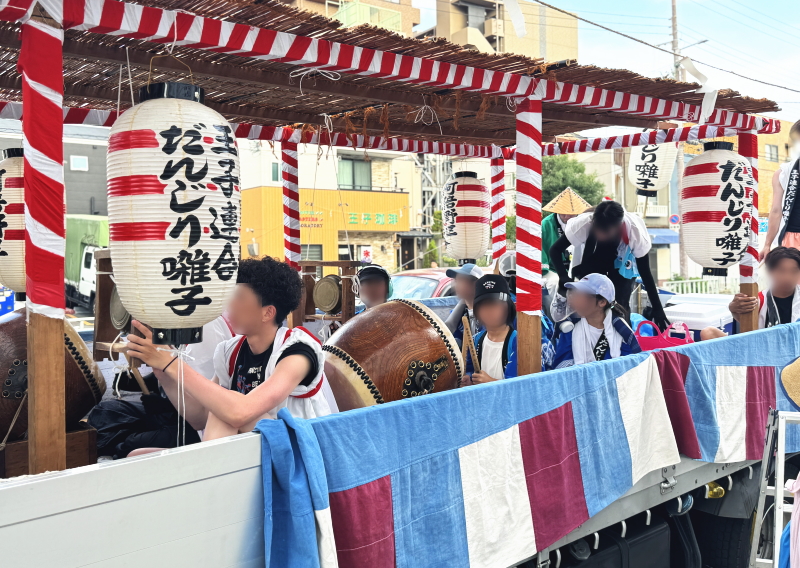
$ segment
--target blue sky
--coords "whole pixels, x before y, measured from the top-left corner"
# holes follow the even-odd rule
[[[771,115],[789,121],[800,120],[800,0],[678,0],[678,15],[680,43],[682,47],[707,38],[706,43],[685,49],[684,54],[696,59],[697,69],[707,75],[711,88],[730,88],[749,96],[769,98],[778,102],[783,111]],[[548,3],[652,44],[662,44],[669,49],[671,40],[671,0],[549,0]],[[671,73],[672,56],[637,43],[583,22],[579,22],[579,63],[614,68],[626,68],[651,78]],[[421,29],[435,25],[435,0],[412,0],[421,11]],[[704,66],[699,61],[764,81],[792,88],[795,92],[761,84]]]

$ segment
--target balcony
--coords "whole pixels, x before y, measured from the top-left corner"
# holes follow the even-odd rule
[[[648,204],[647,206],[646,217],[648,218],[667,217],[669,213],[667,205],[662,205]],[[644,204],[638,204],[637,206],[636,213],[641,216],[645,216]]]
[[[402,32],[402,21],[400,12],[395,10],[385,9],[361,3],[357,0],[340,4],[340,8],[332,17],[339,21],[346,27],[368,24],[381,27],[396,32]]]

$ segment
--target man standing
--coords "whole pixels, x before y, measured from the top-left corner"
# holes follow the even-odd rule
[[[800,120],[792,125],[789,134],[792,144],[791,159],[780,166],[772,177],[773,198],[768,220],[768,228],[763,248],[760,253],[761,260],[765,258],[769,252],[773,244],[800,249],[800,204],[796,203],[797,193],[800,188],[800,127]]]
[[[559,279],[556,269],[550,270],[550,264],[549,251],[553,244],[565,234],[565,229],[568,221],[590,208],[590,204],[583,199],[569,187],[568,187],[541,210],[553,213],[542,221],[541,227],[542,231],[542,272],[544,283],[542,304],[543,310],[547,316],[551,318],[550,307],[558,289]],[[570,260],[568,252],[564,250],[562,262],[568,267]]]
[[[481,329],[473,314],[473,303],[475,295],[475,284],[479,278],[483,276],[483,272],[481,268],[471,263],[467,263],[456,269],[448,269],[445,274],[454,280],[455,291],[459,302],[449,315],[445,323],[453,334],[460,348],[462,346],[464,333],[462,317],[467,316],[473,336]]]

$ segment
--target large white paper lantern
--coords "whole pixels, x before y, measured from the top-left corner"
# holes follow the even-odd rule
[[[491,202],[490,190],[484,182],[478,179],[476,172],[462,171],[453,174],[453,178],[445,184],[442,190],[441,201],[443,229],[442,233],[446,246],[446,251],[449,256],[458,260],[460,265],[467,263],[475,263],[478,258],[485,255],[490,245],[490,232]]]
[[[755,183],[751,167],[747,160],[733,151],[733,144],[728,142],[710,142],[704,144],[704,153],[691,160],[686,166],[681,186],[680,210],[684,243],[689,257],[703,267],[703,274],[725,276],[729,268],[741,260],[749,244]]]
[[[640,147],[632,147],[630,151],[630,158],[627,175],[630,182],[636,186],[638,195],[649,197],[655,197],[658,191],[668,186],[672,176],[677,156],[677,148],[675,143],[665,143],[656,145],[647,145]]]
[[[25,229],[23,176],[24,166],[23,150],[19,148],[12,148],[2,151],[3,159],[0,163],[0,284],[20,294],[24,294],[26,289],[25,252]]]
[[[239,259],[240,203],[238,153],[231,126],[221,115],[203,105],[203,88],[178,83],[162,83],[145,86],[140,93],[141,102],[121,115],[111,129],[107,161],[110,246],[116,285],[121,302],[133,317],[153,327],[155,343],[178,345],[201,341],[202,326],[222,314],[235,285]]]

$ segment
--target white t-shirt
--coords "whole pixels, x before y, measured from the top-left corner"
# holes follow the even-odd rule
[[[571,266],[577,266],[581,264],[584,246],[590,235],[593,212],[588,212],[579,215],[569,220],[564,230],[566,236],[570,242],[575,247]],[[644,220],[637,215],[625,211],[624,222],[628,235],[628,243],[634,256],[640,258],[646,255],[652,247],[651,240]]]
[[[502,363],[502,353],[504,342],[494,342],[485,337],[482,344],[481,361],[481,369],[494,379],[499,380],[504,379],[504,371]]]
[[[603,331],[603,329],[599,328],[590,325],[586,325],[586,334],[588,337],[591,344],[591,349],[593,350],[595,346],[596,346]]]

